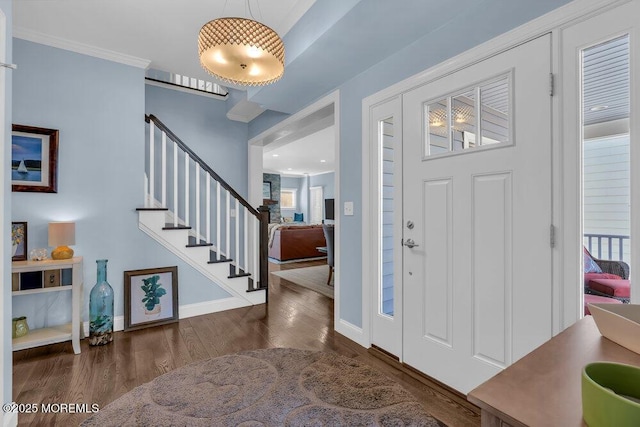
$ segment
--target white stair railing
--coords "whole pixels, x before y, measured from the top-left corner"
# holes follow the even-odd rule
[[[166,208],[172,218],[169,228],[191,227],[192,244],[211,246],[214,253],[212,262],[230,261],[236,276],[251,276],[249,291],[267,288],[268,276],[266,247],[261,250],[260,245],[266,245],[266,229],[268,221],[268,211],[266,207],[254,208],[221,178],[155,116],[149,115],[145,118],[149,125],[145,179],[145,208]],[[211,185],[212,179],[216,183]]]

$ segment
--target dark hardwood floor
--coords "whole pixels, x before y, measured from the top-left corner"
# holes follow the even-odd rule
[[[74,355],[69,342],[21,351],[13,353],[13,400],[18,403],[50,403],[97,404],[101,408],[133,388],[169,371],[198,360],[246,350],[275,347],[290,347],[312,350],[332,351],[361,361],[375,368],[401,384],[421,401],[428,412],[449,426],[480,426],[480,417],[469,403],[436,385],[428,386],[405,371],[389,364],[357,344],[334,332],[333,313],[333,300],[310,290],[299,287],[270,274],[269,304],[233,310],[181,320],[177,323],[131,332],[116,332],[113,344],[93,348],[83,339],[81,355]],[[19,414],[19,425],[79,425],[89,414]],[[279,265],[270,264],[270,271],[326,264],[323,260]]]

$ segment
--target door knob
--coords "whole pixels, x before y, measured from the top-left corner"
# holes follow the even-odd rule
[[[403,244],[409,248],[411,248],[418,247],[419,245],[415,243],[412,239],[407,239]]]

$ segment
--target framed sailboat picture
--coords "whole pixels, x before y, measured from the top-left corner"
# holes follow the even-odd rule
[[[13,124],[12,129],[12,153],[11,166],[12,192],[36,192],[57,193],[58,130]]]

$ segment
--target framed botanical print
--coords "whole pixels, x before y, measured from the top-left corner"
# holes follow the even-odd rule
[[[178,279],[177,266],[128,271],[124,271],[124,292],[125,304],[124,309],[125,321],[124,330],[126,331],[161,325],[178,321]]]

